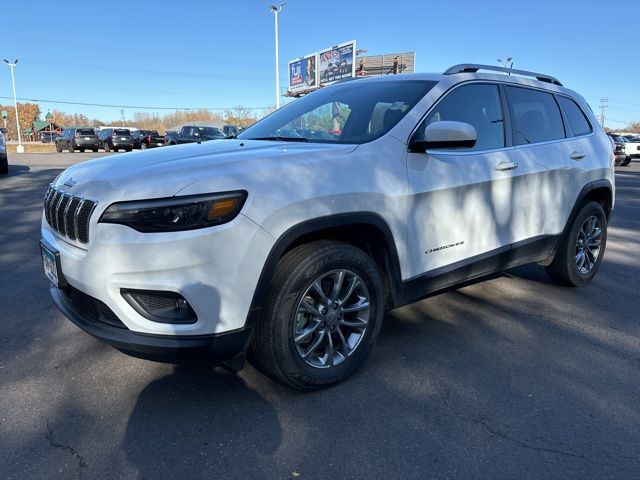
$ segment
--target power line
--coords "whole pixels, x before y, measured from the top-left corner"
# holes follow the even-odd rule
[[[65,104],[72,105],[87,106],[102,107],[124,109],[157,110],[185,110],[187,111],[196,110],[219,111],[232,110],[236,107],[214,107],[210,108],[206,107],[170,107],[148,106],[123,105],[115,104],[102,104],[79,102],[75,102],[59,100],[39,99],[17,97],[17,100],[30,102],[43,103]],[[271,107],[242,107],[243,109],[250,110],[265,110]],[[0,99],[14,99],[11,97],[0,96]]]

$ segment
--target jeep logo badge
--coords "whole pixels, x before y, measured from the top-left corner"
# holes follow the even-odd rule
[[[71,188],[77,183],[77,181],[71,177],[65,181],[63,185],[68,187]]]

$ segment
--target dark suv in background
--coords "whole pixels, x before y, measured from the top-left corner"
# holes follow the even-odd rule
[[[83,152],[86,150],[92,150],[93,152],[97,152],[99,147],[99,141],[94,129],[93,128],[77,127],[68,127],[70,128],[65,128],[60,136],[56,138],[55,143],[57,152],[61,152],[64,150],[68,150],[71,154],[76,150]]]
[[[100,130],[99,134],[100,146],[106,152],[122,150],[129,152],[133,150],[134,139],[129,129],[122,128],[122,129],[107,128]]]

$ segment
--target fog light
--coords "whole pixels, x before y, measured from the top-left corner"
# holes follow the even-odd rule
[[[142,316],[150,320],[161,323],[188,324],[197,322],[197,315],[188,302],[184,297],[176,292],[122,289],[121,293],[124,299]]]

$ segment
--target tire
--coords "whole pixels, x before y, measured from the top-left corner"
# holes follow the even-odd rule
[[[131,152],[132,150],[132,148],[126,148],[125,151],[127,152]]]
[[[114,147],[113,150],[114,152],[118,152],[120,150],[118,148]]]
[[[55,146],[56,150],[58,153],[62,153],[63,150],[60,144],[58,143],[56,143]]]
[[[570,227],[563,238],[553,261],[547,268],[547,272],[555,283],[566,286],[579,287],[587,285],[597,273],[605,253],[607,236],[607,219],[602,206],[595,202],[590,201],[584,204],[572,222]],[[584,232],[589,233],[590,227],[588,221],[595,218],[600,234],[590,241],[599,241],[597,252],[594,260],[592,251],[596,249],[585,249],[579,242],[584,239]],[[583,257],[585,262],[581,270],[579,262]],[[583,256],[579,257],[582,251]],[[591,233],[595,235],[595,230]]]
[[[110,146],[107,141],[106,143],[105,141],[104,146],[104,151],[106,152],[110,152],[111,150]]]
[[[91,150],[95,153],[97,153],[98,152],[98,148],[94,148]]]
[[[75,151],[75,149],[72,143],[69,143],[68,146],[68,152],[70,153],[74,153]]]
[[[4,175],[9,173],[8,157],[4,154],[0,156],[0,174]]]
[[[86,152],[85,151],[85,149],[83,148],[79,148],[79,151],[82,153]]]
[[[314,390],[334,385],[351,375],[364,361],[374,344],[380,330],[384,312],[384,284],[378,267],[372,259],[361,250],[349,244],[323,240],[299,246],[287,253],[277,264],[263,313],[256,326],[248,354],[248,360],[262,372],[279,383],[303,391]],[[320,300],[320,296],[313,286],[317,279],[321,282],[324,297],[336,297],[341,304],[327,302],[328,310]],[[332,290],[341,271],[344,275],[342,286],[335,296]],[[341,311],[343,305],[359,308],[358,312]],[[302,306],[303,298],[316,314]],[[304,351],[312,352],[305,361],[303,355]],[[296,343],[294,338],[297,334],[303,341]],[[363,298],[369,298],[368,306],[363,303]],[[317,349],[311,348],[319,341]],[[330,356],[330,347],[335,354]],[[351,284],[358,286],[351,290]],[[342,322],[351,322],[351,326]]]
[[[626,166],[630,164],[631,162],[631,157],[626,157],[624,161],[621,164],[621,166]]]

